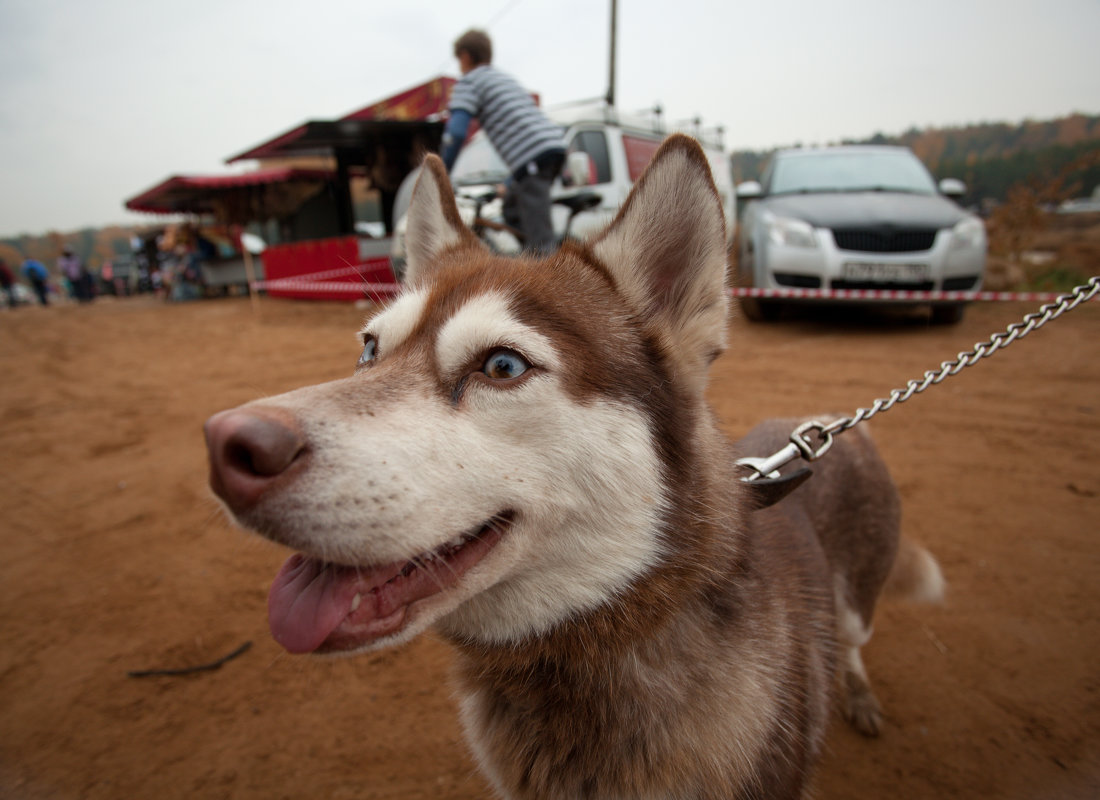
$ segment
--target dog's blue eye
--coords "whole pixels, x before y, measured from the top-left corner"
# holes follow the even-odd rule
[[[364,346],[361,354],[357,362],[357,366],[362,366],[374,360],[376,356],[377,342],[373,336],[368,335],[364,341]]]
[[[486,376],[495,380],[507,380],[516,378],[523,374],[528,369],[529,365],[521,356],[511,350],[500,350],[492,353],[486,361],[482,371]]]

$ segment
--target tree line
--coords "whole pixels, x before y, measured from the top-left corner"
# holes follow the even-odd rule
[[[1005,202],[1012,187],[1023,184],[1039,187],[1057,185],[1063,198],[1090,194],[1100,183],[1100,115],[1075,114],[1046,121],[1027,120],[1020,123],[984,123],[965,126],[926,129],[912,128],[898,135],[875,134],[865,139],[844,140],[834,144],[874,144],[907,146],[920,158],[937,180],[950,176],[963,180],[969,188],[963,204],[976,206]],[[734,151],[731,155],[734,182],[759,179],[763,166],[774,150]]]
[[[54,231],[39,235],[27,234],[0,239],[0,256],[9,266],[17,267],[27,258],[37,259],[51,269],[63,247],[68,246],[91,268],[98,269],[104,262],[132,253],[131,240],[134,235],[146,234],[157,228],[148,226],[110,226],[101,228],[90,227],[64,234]]]

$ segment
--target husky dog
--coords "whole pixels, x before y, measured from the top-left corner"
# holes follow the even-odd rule
[[[462,721],[481,769],[502,797],[574,800],[581,798],[796,798],[804,796],[825,729],[835,682],[844,714],[864,733],[876,733],[881,715],[860,659],[877,597],[887,582],[930,599],[942,591],[940,570],[926,551],[899,539],[898,493],[868,437],[856,430],[839,439],[809,482],[767,509],[735,463],[736,453],[766,455],[783,445],[795,422],[765,422],[736,448],[723,437],[703,397],[709,364],[726,348],[725,222],[706,159],[693,139],[675,135],[665,142],[608,229],[587,244],[568,243],[547,259],[501,258],[486,250],[460,221],[443,164],[428,156],[408,216],[408,289],[360,330],[362,353],[352,377],[257,401],[214,416],[206,424],[212,487],[238,523],[296,551],[275,579],[268,601],[273,637],[292,653],[352,653],[397,645],[433,626],[456,648]]]

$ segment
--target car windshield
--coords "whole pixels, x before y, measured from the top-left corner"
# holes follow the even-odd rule
[[[907,151],[854,152],[826,151],[810,153],[798,153],[777,157],[770,183],[769,194],[879,191],[936,194],[936,188],[932,177],[918,159]]]
[[[459,152],[451,172],[452,182],[457,186],[464,186],[501,183],[509,179],[510,173],[505,163],[493,147],[483,131],[479,131]]]

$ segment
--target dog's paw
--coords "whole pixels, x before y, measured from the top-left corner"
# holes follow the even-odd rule
[[[883,718],[880,704],[868,685],[857,676],[850,674],[846,676],[844,697],[842,703],[842,711],[847,721],[860,733],[869,737],[876,737],[880,734]]]

